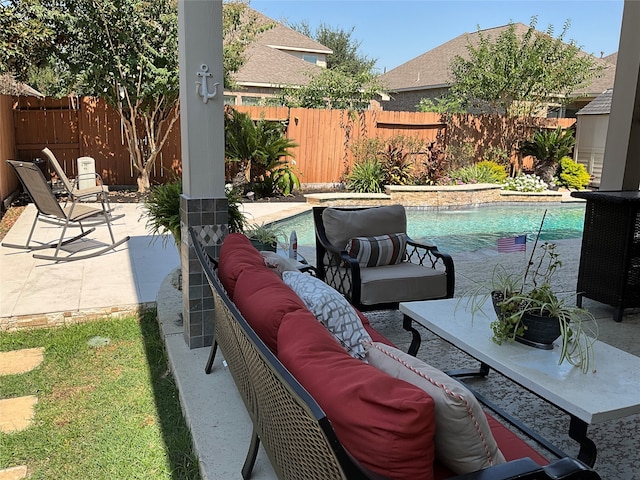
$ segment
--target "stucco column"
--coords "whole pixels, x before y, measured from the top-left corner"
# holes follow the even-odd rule
[[[178,11],[182,165],[183,193],[180,206],[181,222],[181,259],[183,302],[184,338],[190,349],[211,345],[213,336],[212,314],[213,306],[211,291],[203,275],[191,244],[187,228],[192,226],[207,245],[218,249],[228,227],[228,205],[224,190],[224,138],[223,91],[222,0],[178,0]]]
[[[622,24],[612,102],[606,141],[600,190],[638,190],[640,185],[640,28],[640,1],[634,0],[626,0],[624,4]]]

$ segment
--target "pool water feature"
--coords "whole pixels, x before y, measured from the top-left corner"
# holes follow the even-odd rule
[[[449,253],[470,252],[483,249],[497,249],[498,238],[527,234],[527,244],[534,241],[545,210],[547,210],[540,241],[550,241],[582,237],[585,207],[581,202],[557,205],[530,204],[522,205],[487,205],[463,209],[428,209],[407,207],[408,234],[412,239],[436,244],[441,251]],[[315,236],[312,212],[305,213],[276,223],[288,234],[294,229],[297,234],[299,246],[315,247]]]

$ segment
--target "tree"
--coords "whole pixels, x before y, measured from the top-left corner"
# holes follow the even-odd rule
[[[23,82],[28,81],[28,72],[31,67],[45,64],[53,49],[56,38],[55,32],[48,21],[50,17],[49,11],[36,0],[11,0],[0,2],[0,74],[9,73],[17,80]]]
[[[355,75],[346,74],[338,70],[323,69],[323,71],[313,76],[307,86],[288,86],[283,88],[281,92],[281,102],[291,108],[323,108],[332,109],[365,110],[369,108],[370,100],[376,97],[384,89],[375,80],[373,75],[365,72]]]
[[[537,18],[533,17],[527,32],[518,36],[514,23],[509,24],[508,28],[495,38],[485,35],[479,30],[477,47],[469,43],[467,47],[469,58],[455,57],[451,65],[451,71],[453,78],[450,95],[460,101],[469,109],[476,109],[483,113],[493,113],[511,116],[532,116],[548,103],[565,101],[578,88],[586,85],[603,70],[597,63],[595,58],[582,52],[572,40],[565,44],[565,36],[571,23],[567,21],[560,36],[553,38],[554,29],[552,25],[543,33],[536,30]]]
[[[64,15],[64,21],[57,25],[64,33],[65,43],[61,44],[57,53],[68,67],[74,78],[73,88],[77,93],[101,97],[118,112],[122,123],[124,136],[127,142],[132,167],[137,171],[138,191],[146,191],[150,186],[149,175],[171,129],[179,119],[179,103],[177,5],[175,0],[69,0],[61,6],[57,3]],[[224,69],[225,85],[230,83],[230,73],[238,69],[243,61],[242,52],[255,33],[253,20],[243,13],[247,5],[245,1],[225,2],[223,14]]]
[[[339,70],[344,73],[356,76],[364,73],[371,74],[377,59],[372,59],[358,52],[362,41],[353,40],[352,36],[355,26],[348,31],[338,28],[333,28],[323,23],[319,25],[313,34],[308,23],[303,21],[299,24],[292,24],[290,27],[311,38],[330,49],[334,52],[327,57],[327,68],[333,70]]]

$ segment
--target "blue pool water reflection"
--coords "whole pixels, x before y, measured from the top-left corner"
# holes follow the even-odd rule
[[[526,234],[528,243],[533,241],[538,231],[545,209],[547,211],[540,239],[549,241],[582,237],[585,208],[584,204],[544,205],[527,204],[525,205],[498,205],[482,206],[465,209],[425,209],[407,208],[408,226],[408,233],[411,238],[435,243],[441,251],[452,253],[467,252],[495,247],[499,238],[504,237]],[[309,212],[278,223],[287,235],[292,230],[296,230],[299,246],[315,246],[315,238],[312,214]]]

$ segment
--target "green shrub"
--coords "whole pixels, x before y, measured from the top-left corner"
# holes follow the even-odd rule
[[[354,164],[351,171],[347,176],[347,189],[359,193],[381,193],[383,190],[383,186],[385,175],[384,169],[381,163],[375,159],[366,159]]]
[[[168,232],[173,235],[176,245],[180,245],[181,236],[180,221],[180,196],[182,192],[182,183],[181,179],[177,178],[163,185],[153,186],[147,194],[144,200],[144,209],[147,214],[146,228],[154,235],[161,234]],[[163,239],[163,245],[166,244],[167,238],[166,235]]]
[[[450,183],[457,184],[494,183],[503,183],[507,176],[506,172],[504,167],[492,161],[483,161],[475,164],[459,168],[449,173]]]
[[[591,177],[585,166],[576,162],[571,157],[563,157],[560,161],[557,175],[555,179],[556,184],[567,188],[581,190],[587,187],[591,179]]]

